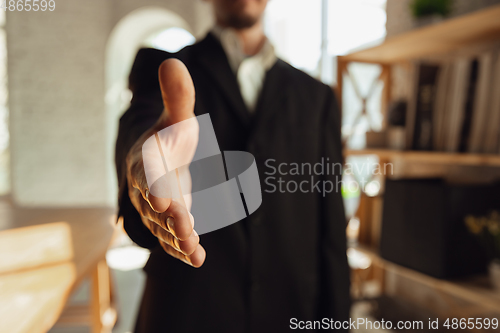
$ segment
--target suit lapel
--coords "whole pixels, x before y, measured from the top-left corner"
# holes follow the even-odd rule
[[[221,89],[231,105],[231,108],[243,122],[248,125],[250,124],[251,116],[243,100],[236,77],[231,69],[225,53],[219,42],[210,32],[198,45],[199,47],[199,51],[197,57],[200,64],[207,73],[211,76],[213,80]]]

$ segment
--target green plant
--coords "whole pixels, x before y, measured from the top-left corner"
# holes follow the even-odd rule
[[[446,16],[450,14],[452,9],[453,4],[453,0],[413,0],[410,6],[412,13],[414,17],[418,18],[426,16],[435,15]]]
[[[500,213],[495,211],[487,216],[475,217],[471,215],[465,217],[465,223],[470,233],[474,234],[485,249],[491,260],[500,260]]]

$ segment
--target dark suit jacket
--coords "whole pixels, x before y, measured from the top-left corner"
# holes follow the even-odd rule
[[[205,39],[174,54],[152,49],[140,49],[130,75],[130,87],[133,92],[131,106],[121,118],[116,148],[116,162],[120,188],[120,211],[127,233],[139,245],[153,250],[145,269],[148,278],[136,330],[144,333],[165,332],[281,332],[289,330],[290,319],[313,320],[325,317],[337,320],[348,320],[350,306],[349,287],[349,271],[346,257],[345,218],[340,190],[326,195],[321,193],[281,192],[269,193],[273,187],[264,183],[271,169],[265,165],[266,160],[273,159],[269,163],[276,166],[280,163],[317,163],[328,158],[330,163],[342,163],[339,113],[334,95],[330,88],[280,60],[267,72],[259,102],[253,114],[248,111],[241,96],[236,79],[220,43],[209,33]],[[200,236],[207,253],[206,261],[201,268],[195,269],[165,254],[152,234],[145,228],[131,203],[126,190],[125,157],[131,147],[141,134],[155,123],[163,109],[158,80],[158,68],[162,61],[172,56],[181,59],[190,71],[196,90],[195,115],[210,113],[221,151],[234,150],[251,152],[256,158],[263,194],[262,206],[253,214],[244,220],[219,230]],[[292,175],[288,174],[267,180],[277,186],[279,177],[286,182],[311,181],[311,175]],[[340,175],[313,176],[318,180],[340,181]],[[204,217],[195,215],[195,221]]]

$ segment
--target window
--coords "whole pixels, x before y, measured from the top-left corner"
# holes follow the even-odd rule
[[[265,27],[266,33],[275,46],[277,54],[292,65],[329,84],[335,83],[336,75],[335,56],[344,55],[361,47],[382,42],[386,35],[386,0],[271,0],[268,5],[265,18]]]
[[[155,34],[154,34],[147,39],[145,43],[146,45],[169,52],[176,52],[188,45],[194,44],[195,40],[194,36],[186,30],[178,27],[172,27]]]

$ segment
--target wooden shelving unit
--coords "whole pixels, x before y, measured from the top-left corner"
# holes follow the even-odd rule
[[[459,181],[463,183],[485,183],[500,179],[500,155],[480,154],[453,153],[422,151],[397,151],[385,149],[366,149],[362,150],[349,150],[343,151],[349,162],[349,157],[374,155],[378,157],[380,165],[387,172],[383,177],[388,179],[431,178],[444,178],[454,182]]]
[[[461,50],[465,47],[498,40],[500,33],[500,6],[494,6],[484,10],[478,11],[468,15],[448,20],[442,23],[414,30],[404,34],[398,35],[388,39],[381,45],[347,55],[341,60],[348,61],[387,64],[428,57],[441,54],[457,52]]]
[[[453,58],[463,54],[475,54],[489,45],[500,45],[500,4],[465,16],[447,20],[441,23],[418,29],[387,39],[383,44],[344,56],[338,57],[337,89],[340,105],[342,101],[344,78],[353,78],[348,72],[348,64],[356,62],[378,64],[382,69],[379,79],[385,84],[382,96],[382,110],[386,110],[392,100],[393,70],[394,65],[406,65],[415,60],[429,59],[443,57]],[[357,216],[360,220],[360,237],[361,251],[370,257],[377,270],[384,273],[376,274],[385,294],[392,295],[397,294],[426,307],[442,310],[440,315],[449,316],[473,317],[485,314],[500,317],[500,292],[494,290],[486,283],[486,276],[457,281],[440,280],[386,261],[379,257],[376,250],[366,250],[378,247],[382,221],[383,191],[378,196],[372,197],[362,194]],[[425,151],[400,151],[384,149],[366,149],[362,150],[345,150],[344,154],[347,158],[355,156],[376,155],[381,163],[394,163],[394,173],[386,178],[425,178],[446,177],[453,175],[460,177],[470,177],[469,181],[489,181],[500,179],[500,155],[437,152]],[[461,175],[460,170],[465,170]]]
[[[344,152],[345,156],[377,155],[381,160],[388,161],[399,161],[425,163],[438,164],[446,164],[470,166],[500,167],[500,155],[487,154],[448,153],[423,151],[400,151],[384,149],[365,149],[363,150],[347,150]]]
[[[381,65],[382,70],[378,79],[384,83],[384,88],[382,94],[382,110],[385,111],[392,99],[392,66],[397,65],[407,64],[411,61],[420,59],[450,57],[455,57],[462,54],[476,54],[496,43],[500,45],[500,4],[463,16],[447,20],[441,23],[421,28],[389,38],[382,44],[374,47],[362,50],[337,58],[337,93],[340,105],[342,105],[344,78],[348,72],[348,64],[357,62]]]
[[[356,249],[368,256],[376,266],[383,269],[385,273],[386,281],[391,282],[397,279],[403,279],[404,283],[398,283],[390,284],[384,281],[384,285],[382,288],[386,294],[393,295],[399,295],[403,294],[414,301],[421,303],[444,317],[448,316],[452,316],[465,310],[472,316],[471,310],[468,307],[475,309],[474,315],[489,313],[500,313],[500,291],[494,289],[490,284],[486,276],[473,276],[462,279],[450,280],[438,279],[415,271],[390,262],[385,260],[380,257],[375,249],[366,247],[357,247]],[[416,294],[407,288],[410,285],[420,292]],[[442,310],[439,305],[443,302],[450,306]],[[428,293],[435,290],[435,294]],[[460,300],[460,302],[455,302],[452,300]]]

